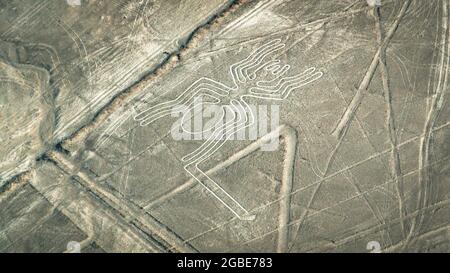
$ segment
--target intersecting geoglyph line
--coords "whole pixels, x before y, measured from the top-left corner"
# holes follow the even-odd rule
[[[255,124],[255,113],[246,100],[250,98],[262,99],[272,101],[281,101],[287,99],[294,90],[301,88],[321,78],[324,74],[313,67],[306,69],[303,73],[292,76],[286,76],[292,66],[283,64],[280,60],[269,59],[270,55],[282,49],[286,46],[280,39],[275,39],[259,47],[246,58],[230,66],[230,72],[233,83],[231,87],[210,78],[202,77],[191,85],[175,99],[152,106],[136,114],[134,118],[142,126],[146,126],[162,118],[171,116],[174,111],[179,111],[188,105],[191,110],[201,105],[203,101],[198,102],[197,98],[206,97],[214,100],[208,104],[220,105],[223,114],[228,110],[233,114],[233,119],[224,124],[217,122],[212,133],[200,147],[182,158],[185,170],[199,183],[207,189],[212,195],[241,220],[254,220],[256,215],[250,215],[248,211],[209,176],[200,169],[199,165],[208,159],[224,145],[228,142],[231,136]],[[194,132],[187,130],[181,125],[182,130],[190,134],[194,134]],[[223,137],[223,131],[227,131],[227,135]]]

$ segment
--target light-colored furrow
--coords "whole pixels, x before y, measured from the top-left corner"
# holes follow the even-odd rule
[[[422,208],[431,205],[433,185],[431,183],[431,171],[429,167],[428,168],[431,155],[433,137],[435,124],[444,106],[446,92],[448,91],[449,61],[450,52],[449,13],[449,0],[442,0],[442,11],[441,53],[440,68],[438,84],[428,107],[429,110],[426,114],[426,119],[423,130],[423,137],[421,138],[419,154],[419,190],[416,207],[416,211],[421,212],[412,221],[410,230],[404,244],[404,249],[406,249],[413,238],[419,234],[424,221],[425,215]]]
[[[384,92],[386,108],[386,126],[388,130],[389,141],[392,149],[390,156],[390,172],[396,186],[400,218],[401,220],[401,228],[404,239],[406,236],[406,224],[403,219],[407,212],[404,203],[405,199],[404,194],[402,173],[401,168],[400,155],[398,149],[396,148],[398,143],[397,137],[397,133],[394,114],[394,109],[392,103],[392,96],[389,79],[389,72],[387,67],[386,52],[386,48],[383,48],[379,56],[380,73]],[[381,47],[383,39],[383,32],[381,20],[381,8],[378,7],[374,9],[375,27],[377,35],[378,46]]]
[[[362,81],[359,86],[357,91],[351,102],[348,106],[333,132],[332,135],[339,139],[345,137],[352,120],[358,109],[365,95],[377,68],[379,63],[379,58],[381,53],[387,46],[393,37],[402,19],[406,13],[411,3],[411,0],[405,0],[401,9],[395,20],[391,26],[384,39],[382,44],[378,48],[366,73]]]
[[[133,203],[125,200],[115,192],[111,191],[97,182],[87,173],[72,160],[63,154],[58,152],[50,152],[49,156],[60,168],[70,175],[76,177],[78,182],[90,191],[94,193],[104,202],[116,210],[127,219],[128,222],[136,223],[139,227],[143,227],[149,235],[157,239],[160,243],[173,250],[181,252],[197,252],[188,244],[184,243],[182,239],[147,213],[144,210]]]
[[[94,195],[88,189],[84,189],[71,178],[61,171],[53,164],[49,162],[41,162],[39,166],[33,171],[34,176],[30,178],[29,183],[39,192],[44,196],[46,200],[72,221],[81,230],[89,237],[93,238],[100,247],[107,252],[119,253],[136,252],[158,252],[162,251],[158,244],[144,237],[141,231],[133,226],[119,215],[115,210],[110,207],[106,206]]]

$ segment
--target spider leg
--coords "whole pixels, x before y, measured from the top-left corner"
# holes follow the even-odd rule
[[[268,84],[264,84],[261,82],[258,83],[256,88],[255,89],[261,92],[271,93],[275,93],[280,92],[280,91],[283,87],[283,85],[289,84],[289,83],[294,81],[306,79],[312,76],[315,72],[316,68],[313,67],[306,70],[302,73],[294,76],[286,77],[280,79],[279,78],[277,83],[275,84],[270,85]]]
[[[292,82],[291,84],[287,86],[282,90],[281,95],[283,98],[284,99],[288,98],[293,90],[300,88],[314,82],[319,79],[323,76],[323,72],[317,72],[315,73],[309,77],[303,80],[299,81]]]
[[[233,121],[228,123],[217,129],[203,145],[193,152],[186,156],[181,159],[184,161],[194,161],[200,164],[207,159],[224,145],[229,139],[231,135],[236,133],[252,125],[255,121],[254,115],[250,109],[250,106],[244,101],[233,100],[231,103],[232,105],[233,111],[235,114],[235,119],[237,116],[237,121]],[[231,132],[230,136],[227,136],[223,141],[222,134],[224,130],[227,132]]]
[[[227,141],[227,139],[221,140],[220,132],[216,129],[216,133],[211,137],[200,151],[193,156],[191,152],[190,162],[185,166],[185,170],[214,196],[219,201],[241,220],[255,220],[255,215],[251,215],[242,205],[229,194],[204,172],[199,168],[199,164],[206,160],[214,153],[222,147]],[[232,106],[237,112],[238,120],[228,125],[225,125],[220,128],[236,128],[236,132],[245,127],[245,124],[249,121],[246,114],[244,119],[241,112],[247,113],[241,103],[237,101],[232,101]]]
[[[224,85],[213,80],[206,78],[201,78],[195,82],[187,89],[175,99],[155,105],[141,112],[134,116],[135,120],[140,122],[140,126],[145,126],[152,123],[161,118],[171,115],[172,111],[183,105],[190,104],[196,97],[203,96],[208,96],[220,101],[220,98],[228,95],[231,89]]]
[[[256,73],[260,71],[261,70],[265,69],[268,71],[269,71],[280,64],[281,61],[279,60],[272,60],[267,62],[262,65],[261,65],[251,73],[246,75],[247,77],[248,78],[252,80],[256,78]]]
[[[274,79],[267,81],[260,81],[255,84],[259,87],[265,87],[273,85],[274,81],[275,82],[284,76],[290,70],[291,66],[289,65],[286,65],[282,66],[278,66],[280,67],[273,66],[273,69],[270,65],[266,68],[268,71],[272,71],[272,74],[276,76]]]
[[[195,162],[199,159],[204,158],[204,155],[213,147],[219,143],[225,143],[223,142],[227,141],[222,139],[224,130],[226,130],[234,127],[236,122],[234,120],[237,116],[239,121],[242,117],[233,110],[230,112],[234,114],[233,120],[222,125],[214,130],[214,131],[206,141],[198,148],[189,154],[183,157],[181,161],[187,162],[191,161]],[[229,106],[225,106],[224,108],[229,108]]]
[[[184,170],[188,173],[221,203],[237,217],[241,220],[250,221],[254,221],[257,215],[251,214],[234,198],[226,191],[211,178],[198,167],[198,164],[192,164],[185,165]]]
[[[234,83],[236,87],[238,82],[243,83],[247,80],[246,79],[242,72],[243,68],[253,64],[259,60],[261,59],[261,57],[266,55],[266,53],[271,51],[274,46],[280,46],[281,40],[279,39],[275,39],[265,44],[258,48],[254,51],[246,58],[230,66],[230,72],[234,82]],[[283,45],[284,48],[284,44],[281,44],[282,47]]]
[[[247,64],[241,68],[240,73],[241,75],[247,79],[250,79],[248,74],[249,70],[254,69],[258,69],[262,66],[261,64],[268,56],[274,52],[279,50],[285,47],[285,44],[280,44],[273,46],[263,54],[256,59],[252,62]]]
[[[261,87],[252,88],[250,91],[252,95],[248,95],[251,97],[255,97],[259,98],[266,99],[282,100],[287,98],[293,90],[300,88],[313,82],[319,79],[323,76],[323,72],[315,72],[314,73],[315,69],[308,69],[303,73],[299,75],[291,77],[281,79],[277,85],[263,88]]]

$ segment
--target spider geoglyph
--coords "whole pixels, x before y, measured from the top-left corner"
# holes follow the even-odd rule
[[[306,69],[303,73],[292,76],[286,76],[291,69],[290,65],[283,64],[280,60],[269,59],[272,54],[283,49],[286,46],[279,38],[266,43],[254,51],[246,58],[230,66],[230,73],[234,85],[229,86],[207,77],[203,77],[196,81],[176,98],[150,107],[138,113],[134,118],[142,126],[146,126],[162,118],[169,117],[173,111],[187,105],[191,110],[199,106],[197,98],[201,97],[213,99],[212,104],[220,105],[224,116],[227,110],[233,113],[234,119],[217,125],[209,136],[200,147],[183,157],[184,169],[238,218],[244,220],[254,220],[256,216],[250,214],[246,209],[211,178],[200,169],[199,165],[208,159],[224,145],[229,139],[229,133],[224,139],[223,132],[236,132],[244,130],[255,123],[255,114],[246,100],[252,98],[274,101],[281,101],[287,99],[294,90],[299,89],[321,78],[324,74],[313,67]]]

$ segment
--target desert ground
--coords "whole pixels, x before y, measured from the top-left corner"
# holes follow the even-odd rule
[[[72,252],[102,252],[291,252],[450,252],[450,68],[450,0],[134,0],[0,0],[0,252]],[[186,129],[183,125],[192,124],[173,113],[183,105],[191,107],[194,122],[203,118],[206,111],[196,111],[198,95],[203,97],[202,105],[214,105],[227,121]],[[179,138],[173,134],[177,124],[183,129]],[[276,143],[275,149],[266,149],[270,143]],[[225,128],[231,135],[220,135]]]

